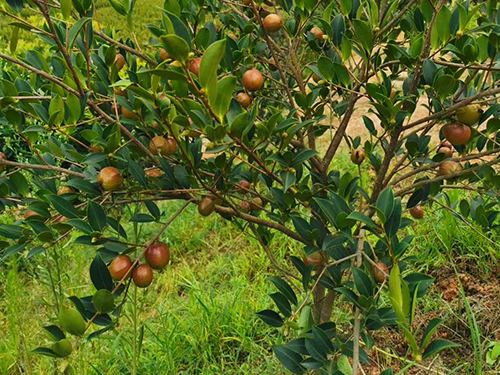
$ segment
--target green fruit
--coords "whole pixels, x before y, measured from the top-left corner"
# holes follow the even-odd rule
[[[109,290],[105,289],[101,289],[94,294],[93,299],[93,304],[96,309],[96,311],[100,314],[106,313],[112,311],[114,306],[114,299],[113,295]]]
[[[65,331],[69,333],[74,335],[81,336],[84,334],[86,328],[86,324],[82,316],[75,308],[71,308],[67,309],[63,307],[60,311],[58,316],[61,328]]]
[[[471,104],[460,108],[456,110],[456,115],[459,121],[464,124],[468,125],[472,125],[476,123],[479,119],[483,111],[482,110],[480,105],[478,104]]]
[[[72,343],[66,338],[52,344],[51,349],[54,353],[61,357],[67,357],[71,354],[72,350]]]

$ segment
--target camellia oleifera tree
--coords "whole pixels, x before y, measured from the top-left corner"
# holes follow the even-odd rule
[[[58,306],[57,319],[48,329],[55,342],[35,352],[57,357],[68,357],[83,335],[92,338],[115,327],[130,286],[147,287],[153,281],[153,269],[160,270],[169,263],[169,249],[162,240],[165,229],[188,204],[198,205],[199,217],[217,213],[258,239],[276,268],[274,300],[277,308],[256,313],[267,323],[282,330],[281,344],[274,347],[275,356],[293,373],[339,374],[347,356],[352,358],[353,375],[369,360],[367,354],[377,330],[390,325],[398,327],[412,358],[418,363],[455,344],[432,337],[441,321],[433,319],[427,327],[414,326],[415,308],[433,281],[431,277],[409,272],[407,253],[413,238],[405,228],[422,217],[428,205],[436,204],[490,236],[495,231],[500,179],[494,166],[500,162],[498,93],[500,32],[496,1],[396,0],[284,0],[268,1],[168,0],[146,27],[151,31],[150,47],[142,49],[131,40],[116,40],[113,31],[100,24],[93,0],[9,0],[0,13],[11,18],[14,29],[9,52],[0,53],[6,65],[1,78],[1,123],[25,149],[24,158],[6,147],[0,155],[2,208],[18,215],[15,223],[0,225],[3,260],[16,255],[31,258],[68,238],[70,233],[79,233],[76,241],[97,253],[89,267],[96,294],[70,298],[68,305]],[[150,222],[164,223],[160,232],[144,244],[130,241],[123,227],[123,210],[131,205],[141,209],[128,219],[137,226]],[[304,247],[304,258],[290,256],[285,265],[273,257],[273,235],[279,231]],[[31,31],[43,48],[15,55],[17,28]],[[361,102],[368,106],[363,136],[353,136],[350,131],[353,115]],[[330,319],[335,305],[352,315],[352,330],[340,332]],[[119,18],[132,22],[134,1],[109,0]],[[178,199],[185,202],[177,214],[165,220],[156,202]],[[359,173],[339,173],[339,150],[349,150]],[[25,7],[42,19],[42,25],[32,25],[18,14]],[[462,190],[461,201],[448,198],[450,189]],[[418,118],[413,113],[424,106],[426,113]]]

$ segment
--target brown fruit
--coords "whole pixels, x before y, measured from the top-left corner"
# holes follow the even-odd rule
[[[139,115],[132,111],[130,111],[126,108],[125,107],[121,107],[121,112],[123,117],[127,119],[132,119],[134,120],[139,118]]]
[[[109,271],[111,275],[114,280],[121,280],[125,276],[132,265],[132,261],[128,255],[119,255],[113,259],[109,266]]]
[[[323,264],[324,263],[324,259],[321,253],[320,252],[316,252],[314,253],[313,253],[308,256],[304,256],[303,259],[304,264],[307,266],[312,264],[316,270],[320,268]]]
[[[457,146],[458,145],[463,145],[467,143],[471,136],[471,129],[467,126],[462,124],[454,123],[451,123],[444,125],[443,130],[444,137],[453,145]]]
[[[156,168],[152,168],[145,171],[145,173],[148,177],[159,178],[162,176],[162,172],[158,168],[154,167]]]
[[[313,81],[316,83],[318,83],[321,79],[321,77],[315,73],[312,76]]]
[[[199,71],[201,63],[202,58],[195,58],[194,60],[193,58],[190,62],[189,68],[191,72],[197,76],[199,75]]]
[[[124,67],[125,63],[125,59],[123,55],[119,53],[118,53],[115,58],[115,65],[117,66],[118,70],[120,70]]]
[[[449,141],[445,140],[441,143],[441,147],[446,147],[452,149],[453,149],[453,146]]]
[[[365,151],[362,149],[353,149],[351,153],[351,160],[354,164],[359,165],[364,161],[365,157]]]
[[[276,32],[280,30],[282,28],[283,24],[283,20],[279,15],[275,14],[270,14],[265,17],[265,18],[263,22],[264,29],[268,32]]]
[[[242,77],[242,83],[245,88],[249,91],[258,91],[262,86],[264,82],[264,79],[260,71],[254,68],[245,72]]]
[[[123,182],[123,179],[119,172],[116,168],[112,167],[105,167],[99,172],[97,180],[100,185],[101,185],[104,190],[111,191],[116,190],[120,187]]]
[[[422,207],[423,206],[418,205],[413,207],[412,207],[409,212],[410,212],[411,216],[416,219],[422,219],[424,216],[424,211]]]
[[[382,262],[378,262],[376,263],[378,267],[374,266],[372,266],[372,271],[374,278],[377,283],[382,283],[388,275],[389,274],[389,270],[386,264]]]
[[[176,144],[174,138],[165,138],[161,136],[156,136],[151,140],[149,148],[152,153],[156,155],[157,154],[164,156],[170,156],[176,153]]]
[[[438,171],[438,175],[443,176],[449,175],[458,172],[462,170],[462,168],[460,164],[454,161],[444,161],[440,166]]]
[[[238,101],[242,107],[246,109],[247,108],[249,107],[251,103],[251,99],[249,95],[243,92],[240,92],[236,97],[236,101]]]
[[[2,172],[6,170],[7,166],[8,165],[2,164],[0,164],[0,172]],[[7,160],[8,160],[6,156],[3,152],[0,152],[0,159]]]
[[[25,220],[26,219],[33,216],[40,216],[40,217],[42,216],[38,213],[32,210],[30,210],[28,209],[24,214],[23,216]]]
[[[249,202],[245,201],[240,201],[238,205],[240,209],[244,212],[250,212],[251,210],[251,204]]]
[[[60,195],[73,193],[73,190],[68,186],[60,186],[57,192],[57,195]]]
[[[315,39],[322,41],[323,39],[323,34],[324,36],[323,30],[316,26],[312,28],[311,28],[310,32],[317,38]]]
[[[253,211],[258,211],[262,210],[264,204],[261,198],[260,197],[257,197],[253,198],[251,203],[251,207]]]
[[[151,268],[158,270],[163,269],[167,265],[169,261],[170,253],[168,246],[164,243],[160,242],[156,242],[148,247],[145,252],[145,259]]]
[[[201,200],[200,201],[198,205],[198,212],[203,216],[209,216],[215,209],[215,204],[213,200],[210,198],[206,197]]]
[[[144,288],[150,285],[152,281],[153,276],[153,272],[150,266],[146,265],[147,264],[142,264],[137,267],[133,272],[132,278],[133,277],[134,282],[137,287]]]
[[[249,181],[245,180],[239,180],[241,181],[237,184],[241,187],[245,189],[249,189],[251,187],[251,183]]]
[[[160,59],[163,61],[168,60],[166,59],[171,59],[172,57],[165,49],[161,48],[159,54]]]
[[[440,154],[440,153],[445,155],[446,158],[448,158],[452,156],[453,154],[453,150],[452,148],[444,147],[440,147],[437,153]]]
[[[67,221],[70,220],[68,217],[63,216],[59,216],[56,220],[55,222],[58,223],[62,223]]]

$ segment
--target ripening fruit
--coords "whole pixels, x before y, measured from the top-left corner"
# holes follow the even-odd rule
[[[323,264],[324,263],[324,259],[321,253],[320,252],[316,252],[314,253],[313,253],[308,256],[304,256],[303,259],[304,264],[307,266],[312,264],[316,270],[320,268]]]
[[[51,345],[51,350],[60,357],[67,357],[71,354],[72,350],[72,343],[67,339],[65,338],[61,340],[56,342]]]
[[[164,268],[169,262],[170,252],[168,247],[165,243],[161,242],[156,242],[148,247],[145,252],[144,256],[146,261],[150,267],[156,270],[160,270]]]
[[[139,118],[139,115],[136,113],[127,109],[128,108],[122,107],[121,108],[121,112],[123,117],[127,119],[132,119],[134,120]]]
[[[0,166],[0,172],[2,172],[6,170],[7,166],[8,165],[2,164]],[[8,160],[6,156],[3,152],[0,152],[0,158],[4,160]]]
[[[411,208],[410,211],[411,216],[416,219],[422,219],[424,216],[424,211],[422,207],[423,206],[418,205]]]
[[[389,274],[389,270],[386,264],[382,262],[378,262],[376,263],[378,267],[374,266],[372,266],[372,271],[374,278],[377,283],[383,283],[385,279],[388,274]]]
[[[173,57],[163,48],[161,48],[159,54],[160,59],[163,61],[168,60],[166,59],[170,59]]]
[[[162,110],[170,106],[171,102],[167,95],[166,95],[162,93],[158,96],[158,104],[160,109]]]
[[[250,212],[251,210],[251,204],[249,202],[245,201],[240,201],[238,205],[240,209],[244,212]]]
[[[445,139],[455,146],[462,145],[466,144],[469,139],[470,139],[471,135],[471,130],[469,126],[461,124],[455,123],[450,123],[443,126],[443,132]]]
[[[456,115],[459,121],[464,124],[468,125],[472,125],[476,123],[479,119],[482,113],[481,106],[478,104],[471,104],[460,108],[456,110]]]
[[[206,217],[210,215],[215,209],[215,202],[210,198],[206,197],[201,200],[200,201],[198,205],[198,211],[201,215]]]
[[[145,171],[145,173],[148,177],[159,178],[162,176],[162,172],[158,168],[154,167],[154,168],[149,169]]]
[[[135,269],[133,273],[133,280],[136,286],[142,288],[144,288],[150,285],[152,281],[153,276],[153,272],[150,266],[146,264],[142,264]]]
[[[156,136],[151,140],[149,148],[154,155],[158,154],[162,156],[172,156],[176,151],[176,144],[174,139],[169,137],[170,138],[165,138],[161,136]]]
[[[65,331],[76,336],[80,336],[84,334],[86,328],[86,324],[81,314],[74,308],[66,308],[62,307],[60,311],[58,317],[61,328]]]
[[[441,143],[441,147],[446,147],[452,149],[453,149],[453,146],[449,141],[445,140]]]
[[[191,72],[197,76],[199,75],[199,71],[201,63],[202,58],[195,58],[194,60],[193,58],[190,62],[189,68]]]
[[[323,30],[316,26],[313,26],[315,27],[311,28],[310,32],[315,36],[317,40],[322,41],[323,39],[323,34],[324,36]]]
[[[116,65],[118,70],[120,70],[124,67],[125,63],[125,59],[123,55],[119,53],[118,53],[115,58],[115,65]]]
[[[252,199],[251,203],[251,207],[253,211],[258,211],[262,210],[264,204],[263,203],[262,199],[260,197],[256,197]]]
[[[460,164],[454,161],[444,161],[440,166],[438,171],[438,175],[443,176],[449,175],[458,172],[462,170],[462,168]]]
[[[128,255],[119,255],[113,259],[109,266],[109,271],[113,279],[119,281],[125,276],[132,265],[132,261]]]
[[[453,155],[453,150],[452,148],[444,147],[440,147],[437,152],[439,154],[444,154],[447,159]]]
[[[254,68],[245,72],[242,77],[242,83],[245,88],[249,91],[258,91],[262,86],[264,82],[264,79],[260,71]]]
[[[280,30],[282,28],[283,24],[283,20],[279,15],[275,14],[270,14],[265,17],[265,18],[263,22],[264,29],[268,32],[276,32]]]
[[[241,181],[237,184],[241,187],[245,189],[249,189],[251,187],[251,183],[249,181],[245,180],[239,180]]]
[[[246,109],[247,108],[249,107],[251,103],[251,99],[249,95],[243,92],[240,92],[236,97],[236,101],[238,101],[242,107]]]
[[[26,219],[33,216],[39,216],[41,219],[41,215],[38,213],[32,210],[27,210],[24,214],[23,216],[25,220]]]
[[[123,179],[119,172],[116,168],[112,167],[105,167],[99,172],[97,180],[104,190],[111,191],[117,190],[123,183]]]
[[[61,195],[73,193],[73,190],[68,186],[60,186],[57,192],[57,195]]]
[[[351,155],[351,160],[354,164],[359,165],[364,161],[365,157],[365,151],[362,149],[358,149],[360,148],[352,150]]]

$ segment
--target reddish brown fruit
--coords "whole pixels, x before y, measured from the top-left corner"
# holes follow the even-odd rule
[[[245,180],[239,180],[241,181],[237,184],[241,187],[245,189],[249,189],[251,187],[251,183],[249,181]]]
[[[132,262],[129,256],[125,255],[119,255],[113,259],[109,266],[109,270],[111,275],[114,280],[121,280],[125,276],[132,265]],[[130,272],[128,276],[130,276]]]
[[[0,172],[2,172],[6,170],[7,166],[8,165],[2,164],[0,164]],[[0,152],[0,159],[7,160],[8,160],[6,156],[3,152]]]
[[[257,197],[253,198],[251,203],[251,207],[253,211],[258,211],[262,210],[264,204],[261,198],[260,197]]]
[[[201,215],[206,217],[210,215],[215,209],[215,203],[211,198],[207,197],[205,197],[199,202],[198,207],[198,211]]]
[[[389,274],[389,270],[386,264],[382,262],[378,262],[376,263],[378,267],[374,266],[372,266],[372,271],[374,278],[377,283],[382,283],[388,275]]]
[[[351,153],[351,160],[354,164],[359,165],[364,161],[365,157],[365,151],[362,149],[353,149]]]
[[[451,123],[444,125],[443,130],[444,137],[453,145],[457,146],[466,144],[469,139],[470,139],[471,135],[471,131],[470,127],[462,124],[454,123]]]
[[[323,34],[324,36],[323,30],[316,26],[312,28],[311,28],[310,32],[315,36],[317,40],[322,41],[323,39]]]
[[[282,28],[283,24],[283,20],[279,15],[275,14],[270,14],[265,17],[265,18],[263,22],[264,29],[268,32],[276,32],[280,30]]]
[[[121,112],[123,117],[127,119],[131,119],[135,120],[139,118],[139,116],[137,113],[130,111],[126,108],[125,107],[121,107]]]
[[[60,195],[73,193],[73,190],[68,186],[60,186],[57,192],[57,195]]]
[[[452,161],[444,161],[440,166],[438,171],[438,175],[442,176],[446,176],[460,171],[463,169],[459,163]]]
[[[324,263],[324,259],[321,253],[319,252],[315,252],[308,256],[304,256],[303,259],[304,264],[307,266],[312,264],[316,270],[320,268],[321,268]]]
[[[453,149],[453,146],[449,141],[445,140],[441,143],[441,147],[446,147],[452,149]]]
[[[189,68],[191,72],[197,76],[199,75],[199,71],[201,63],[202,58],[195,58],[194,60],[193,58],[190,62]]]
[[[411,208],[410,211],[411,216],[416,219],[422,219],[424,216],[424,211],[422,207],[423,206],[418,205]]]
[[[242,81],[243,86],[249,91],[258,91],[263,86],[264,80],[263,76],[259,70],[253,68],[247,71],[243,74]]]
[[[133,272],[133,280],[136,286],[142,288],[148,287],[151,283],[153,278],[153,272],[150,266],[143,264],[144,265],[139,265]]]
[[[154,167],[156,168],[152,168],[145,171],[145,173],[148,177],[159,178],[162,176],[162,172],[158,168]]]
[[[97,180],[104,190],[111,191],[117,190],[123,182],[123,179],[119,172],[116,168],[112,167],[105,167],[99,172]]]
[[[240,209],[244,212],[250,212],[251,210],[251,204],[249,202],[245,201],[240,201],[238,205]]]
[[[118,70],[121,70],[124,66],[126,61],[125,60],[124,56],[122,54],[118,53],[115,58],[115,65],[117,66]]]
[[[23,216],[25,220],[26,219],[33,216],[37,216],[41,217],[42,216],[38,213],[32,210],[27,210],[24,214]]]
[[[159,54],[160,59],[163,61],[168,60],[166,59],[171,59],[172,57],[165,49],[161,48]]]
[[[145,259],[148,264],[152,268],[156,270],[160,270],[164,268],[169,262],[170,252],[168,246],[164,243],[160,242],[156,242],[147,248],[145,252]]]
[[[440,147],[437,153],[440,154],[444,154],[447,159],[453,155],[453,150],[452,148],[444,147]]]
[[[165,138],[161,136],[156,136],[151,140],[149,148],[152,153],[156,155],[157,154],[164,156],[170,156],[176,153],[176,144],[174,138]]]
[[[251,99],[249,95],[243,92],[240,92],[236,97],[236,101],[238,101],[242,107],[246,109],[247,108],[249,107],[251,103]]]

